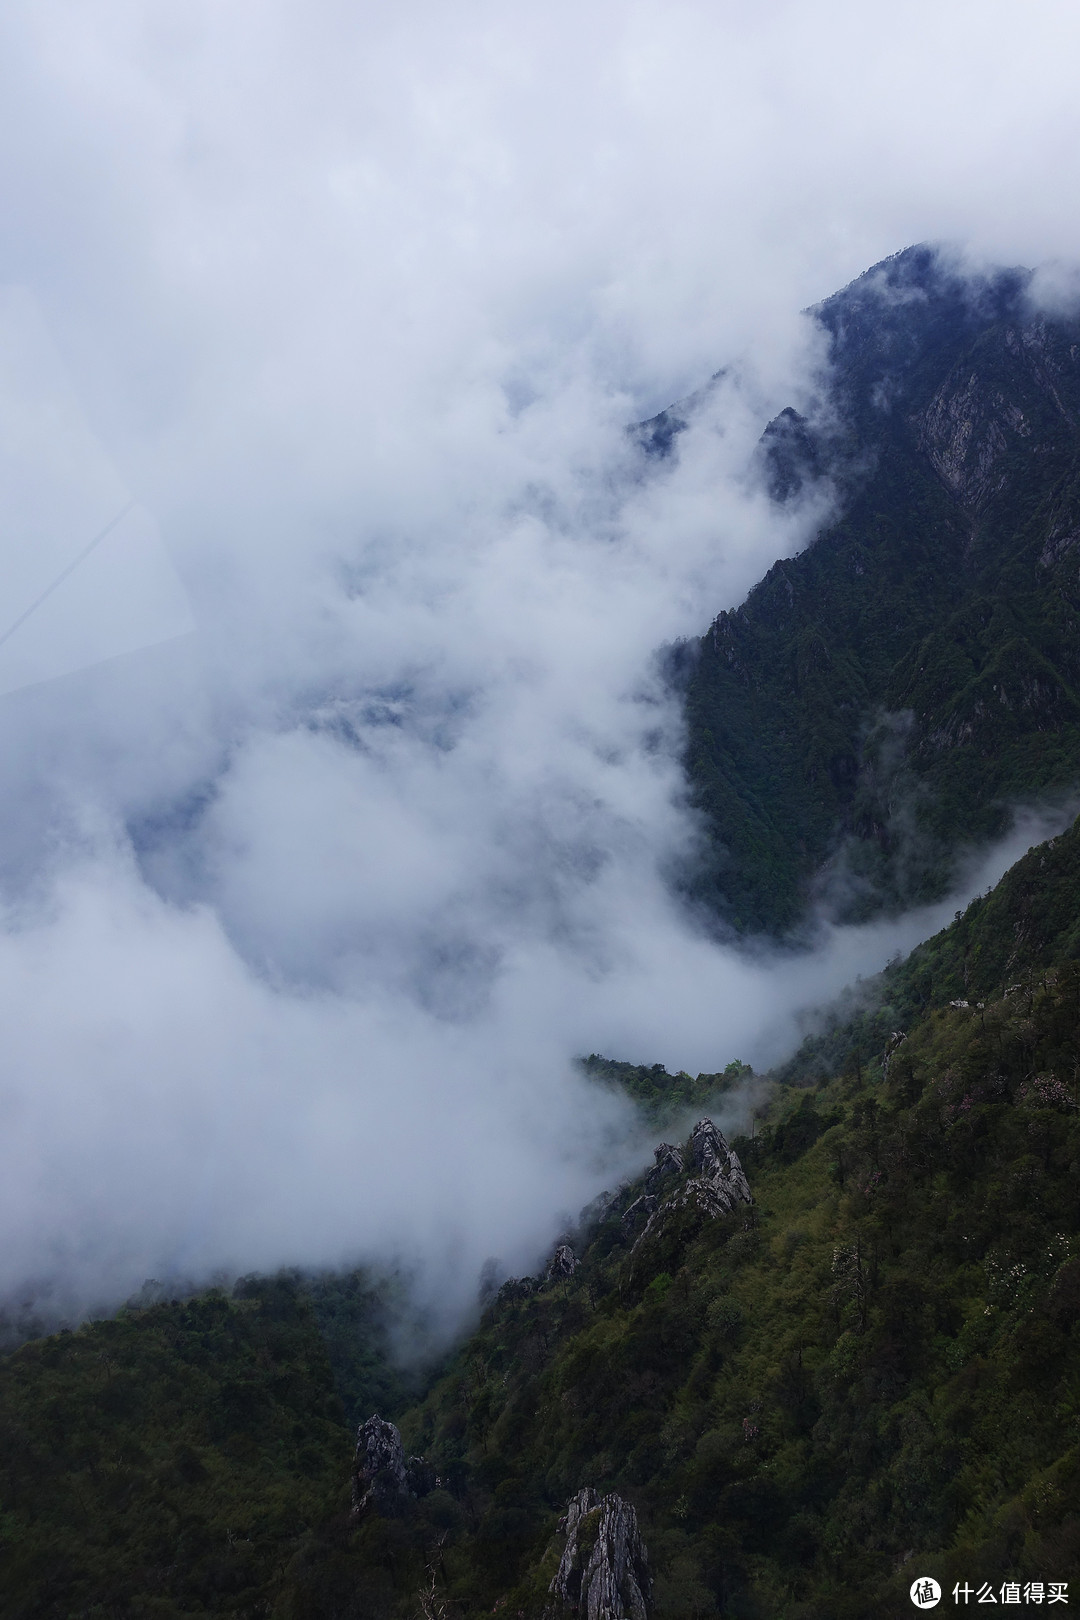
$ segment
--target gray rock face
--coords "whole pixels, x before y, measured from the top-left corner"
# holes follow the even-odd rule
[[[949,374],[919,419],[920,443],[946,486],[967,505],[979,509],[1009,482],[1009,458],[1033,443],[1045,449],[1054,440],[1075,430],[1075,414],[1066,400],[1075,397],[1077,354],[1041,317],[1009,326],[990,348],[966,359]]]
[[[353,1511],[358,1514],[374,1511],[390,1516],[400,1512],[411,1498],[401,1437],[396,1426],[375,1414],[359,1427],[353,1470]]]
[[[628,1237],[641,1228],[655,1212],[658,1206],[658,1199],[654,1194],[646,1193],[638,1197],[624,1212],[621,1221],[622,1229]]]
[[[666,1159],[668,1166],[677,1161],[681,1171],[688,1165],[698,1172],[660,1201],[646,1194],[627,1210],[624,1223],[632,1216],[641,1217],[650,1203],[654,1206],[631,1252],[631,1266],[649,1242],[660,1237],[665,1225],[676,1212],[690,1208],[696,1209],[705,1220],[732,1212],[738,1205],[752,1203],[752,1196],[741,1163],[710,1119],[698,1121],[691,1135],[685,1157],[665,1143],[662,1150],[673,1156]],[[658,1162],[650,1177],[655,1176],[660,1165],[658,1149]]]
[[[729,1147],[725,1139],[708,1118],[698,1122],[692,1133],[689,1144],[689,1159],[699,1170],[702,1178],[713,1188],[721,1199],[727,1199],[729,1209],[739,1202],[751,1202],[750,1189],[738,1157]]]
[[[567,1244],[560,1244],[556,1249],[548,1266],[546,1275],[548,1281],[557,1281],[571,1277],[577,1269],[578,1261],[571,1247]]]
[[[891,1063],[899,1047],[907,1038],[905,1031],[893,1031],[886,1045],[882,1058],[882,1079],[887,1078]]]
[[[733,1201],[706,1178],[692,1178],[667,1200],[640,1236],[642,1240],[658,1231],[664,1219],[675,1211],[691,1208],[698,1210],[705,1218],[710,1219],[729,1213],[734,1206]]]
[[[683,1174],[685,1167],[683,1152],[676,1146],[669,1143],[661,1143],[654,1151],[655,1163],[645,1179],[646,1194],[655,1194],[665,1178]]]
[[[560,1527],[567,1537],[559,1568],[549,1588],[552,1600],[545,1614],[555,1620],[567,1615],[581,1616],[581,1620],[648,1620],[652,1585],[645,1546],[641,1538],[634,1507],[615,1493],[600,1498],[592,1487],[585,1487],[573,1497]]]

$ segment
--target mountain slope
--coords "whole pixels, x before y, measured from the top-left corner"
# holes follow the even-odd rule
[[[1080,1566],[1080,1096],[1080,963],[1056,958],[1080,916],[1080,828],[1045,851],[1034,850],[1001,887],[927,945],[907,984],[882,987],[895,998],[931,973],[925,1008],[902,1036],[781,1096],[755,1140],[737,1142],[755,1201],[714,1211],[684,1195],[696,1175],[688,1148],[628,1187],[575,1240],[578,1268],[506,1285],[426,1400],[400,1419],[408,1448],[425,1452],[457,1503],[434,1536],[418,1505],[371,1565],[372,1531],[354,1526],[351,1556],[359,1590],[369,1567],[380,1573],[381,1608],[342,1609],[341,1614],[411,1615],[422,1578],[447,1616],[506,1612],[540,1620],[562,1546],[558,1519],[581,1488],[618,1493],[635,1507],[655,1580],[656,1615],[828,1620],[910,1614],[908,1586],[916,1573],[952,1583],[1068,1580]],[[992,985],[1005,965],[1014,980],[979,1004],[945,1000],[966,963],[973,983]],[[669,1218],[649,1237],[650,1197]],[[848,1025],[836,1049],[850,1056],[857,1032]],[[295,1614],[310,1614],[299,1574]],[[1025,935],[1038,966],[1022,969]]]
[[[788,499],[823,467],[837,486],[841,515],[802,555],[776,564],[739,609],[719,615],[696,648],[687,679],[688,765],[693,798],[710,828],[712,856],[693,884],[698,895],[743,931],[793,929],[816,891],[839,916],[856,917],[944,893],[957,846],[1000,835],[1015,801],[1076,788],[1080,764],[1080,322],[1046,318],[1031,308],[1022,271],[972,283],[943,267],[928,249],[911,249],[877,267],[812,312],[829,334],[831,365],[826,426],[814,427],[787,413],[762,441],[775,494]]]
[[[824,1620],[907,1614],[913,1573],[954,1581],[1067,1580],[1080,1564],[1080,1106],[1080,962],[1073,960],[1080,914],[1080,826],[1026,856],[996,889],[884,978],[801,1055],[755,1139],[736,1142],[754,1202],[743,1201],[731,1165],[686,1147],[597,1209],[573,1241],[579,1264],[505,1286],[424,1399],[395,1412],[410,1450],[426,1454],[433,1489],[394,1512],[349,1515],[349,1451],[317,1321],[340,1350],[350,1311],[361,1329],[370,1306],[283,1278],[180,1304],[162,1305],[25,1346],[0,1365],[2,1437],[0,1575],[11,1615],[235,1613],[291,1620],[462,1620],[496,1611],[541,1620],[562,1549],[558,1519],[585,1485],[633,1505],[648,1551],[657,1616]],[[695,1083],[651,1070],[628,1075],[652,1111],[668,1089],[698,1101]],[[700,1189],[703,1176],[736,1191],[725,1201]],[[880,1035],[903,1009],[907,1036]]]

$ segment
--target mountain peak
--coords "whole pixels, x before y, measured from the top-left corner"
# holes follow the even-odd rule
[[[929,377],[946,371],[981,331],[1001,320],[1019,320],[1026,314],[1032,271],[1020,266],[981,271],[967,270],[942,245],[915,244],[877,263],[834,294],[806,311],[831,335],[829,358],[834,371],[834,387],[851,415],[909,399],[920,401]]]

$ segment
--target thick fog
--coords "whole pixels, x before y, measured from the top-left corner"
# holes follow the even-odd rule
[[[717,945],[672,896],[670,876],[699,836],[682,800],[680,716],[653,655],[736,603],[773,560],[808,542],[830,498],[781,515],[754,485],[751,452],[771,415],[812,399],[824,358],[799,309],[911,240],[949,237],[972,259],[1050,263],[1045,285],[1067,293],[1078,228],[1066,209],[1080,155],[1071,66],[1080,26],[1071,8],[1037,4],[867,9],[848,5],[586,7],[56,4],[9,5],[0,24],[0,579],[0,719],[5,813],[0,828],[1,1294],[107,1301],[156,1278],[373,1259],[416,1266],[425,1294],[452,1309],[471,1298],[484,1258],[531,1266],[565,1220],[639,1152],[626,1109],[582,1080],[573,1058],[590,1051],[696,1071],[778,1058],[797,1040],[799,1011],[939,926],[955,906],[865,930],[827,930],[814,956],[772,962]],[[646,464],[624,427],[702,385],[724,365],[670,463]],[[965,881],[975,893],[1038,835],[1027,823]]]

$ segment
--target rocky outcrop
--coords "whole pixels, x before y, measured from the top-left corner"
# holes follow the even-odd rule
[[[1076,423],[1071,401],[1076,393],[1077,357],[1075,346],[1042,318],[1009,325],[966,357],[946,378],[918,420],[920,443],[943,482],[963,503],[979,509],[1007,483],[1010,457],[1022,456],[1027,461],[1049,448],[1055,439],[1072,439]]]
[[[657,1209],[659,1200],[655,1195],[646,1193],[640,1196],[624,1211],[621,1222],[623,1231],[627,1238],[633,1237],[647,1222]]]
[[[563,1616],[579,1616],[583,1620],[648,1620],[652,1586],[646,1549],[639,1531],[635,1508],[615,1493],[600,1498],[592,1487],[585,1487],[573,1497],[560,1527],[567,1537],[558,1570],[549,1587],[551,1600],[546,1611],[549,1620],[563,1620]]]
[[[572,1249],[568,1244],[562,1243],[557,1246],[547,1268],[546,1281],[559,1281],[571,1278],[578,1267],[578,1261]]]
[[[647,1224],[637,1242],[642,1244],[650,1237],[658,1235],[660,1229],[675,1212],[691,1208],[697,1211],[705,1218],[710,1220],[731,1212],[733,1201],[722,1193],[714,1184],[703,1178],[692,1178],[668,1198]]]
[[[686,1167],[684,1153],[679,1147],[669,1143],[661,1143],[654,1151],[655,1163],[644,1178],[644,1192],[627,1207],[622,1216],[623,1232],[629,1240],[642,1230],[658,1209],[665,1182],[684,1175]]]
[[[883,1053],[881,1063],[883,1080],[887,1078],[891,1063],[901,1045],[907,1038],[905,1031],[893,1031]],[[963,1005],[967,1005],[966,1001]]]
[[[354,1512],[358,1514],[374,1511],[391,1516],[401,1511],[410,1499],[405,1458],[399,1431],[395,1425],[374,1414],[359,1428],[354,1459],[352,1492]]]
[[[358,1430],[352,1480],[353,1512],[358,1515],[374,1512],[391,1517],[401,1514],[412,1500],[428,1493],[439,1483],[432,1467],[424,1458],[415,1456],[405,1457],[399,1431],[395,1425],[373,1414]]]
[[[702,1220],[710,1220],[731,1212],[740,1205],[752,1203],[752,1195],[740,1162],[712,1121],[705,1117],[694,1127],[684,1155],[667,1143],[657,1150],[657,1165],[649,1174],[645,1184],[661,1185],[661,1156],[663,1152],[663,1174],[673,1174],[676,1162],[681,1172],[690,1167],[696,1172],[661,1199],[654,1194],[645,1193],[625,1212],[624,1229],[630,1235],[634,1223],[647,1213],[647,1218],[631,1252],[631,1273],[635,1271],[635,1263],[650,1244],[657,1242],[678,1213],[689,1209],[695,1211]]]
[[[685,1167],[684,1157],[680,1148],[670,1143],[661,1143],[654,1151],[655,1164],[645,1178],[645,1194],[656,1194],[665,1179],[683,1174]]]
[[[731,1209],[740,1202],[752,1202],[748,1183],[740,1162],[712,1121],[706,1118],[698,1122],[691,1135],[688,1150],[689,1161],[699,1170],[701,1177]]]
[[[604,1220],[618,1200],[618,1192],[610,1190],[604,1190],[586,1205],[582,1209],[579,1216],[579,1229],[587,1229],[597,1225]]]

